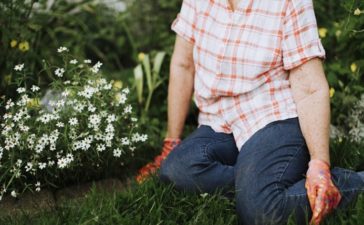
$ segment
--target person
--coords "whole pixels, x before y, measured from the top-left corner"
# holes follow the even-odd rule
[[[171,27],[177,35],[171,62],[168,95],[168,130],[162,153],[155,162],[144,168],[144,175],[150,171],[155,171],[160,167],[159,176],[162,181],[173,183],[177,189],[195,192],[206,192],[211,193],[219,189],[227,193],[234,191],[238,216],[240,224],[286,224],[291,215],[298,224],[318,224],[331,212],[349,207],[364,190],[364,173],[341,168],[331,168],[329,150],[330,103],[329,90],[322,64],[326,54],[318,35],[312,0],[284,0],[276,1],[254,0],[183,0],[181,10]],[[184,140],[180,140],[192,96],[199,110],[198,121],[199,127]]]

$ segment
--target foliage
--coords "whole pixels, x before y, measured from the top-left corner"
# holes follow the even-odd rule
[[[14,70],[25,78],[19,82],[17,91],[19,95],[18,100],[6,99],[6,112],[1,118],[0,153],[0,183],[3,185],[0,190],[0,200],[5,193],[11,193],[14,197],[27,188],[38,191],[44,186],[53,186],[69,180],[92,176],[97,170],[106,169],[106,165],[122,165],[131,161],[138,143],[147,141],[147,135],[138,133],[137,117],[133,117],[132,106],[128,100],[129,88],[122,88],[112,81],[108,82],[103,77],[99,70],[102,64],[98,62],[90,67],[91,60],[82,60],[73,58],[66,47],[60,47],[58,51],[64,64],[56,66],[44,61],[44,72],[54,79],[50,84],[51,88],[43,98],[40,94],[38,86],[33,85],[29,91],[26,87],[27,77],[32,75],[34,71],[27,72],[24,64],[15,65]]]
[[[328,57],[325,61],[325,71],[331,88],[332,96],[332,123],[337,126],[341,127],[346,130],[351,128],[346,119],[348,114],[359,99],[364,90],[364,77],[363,73],[364,63],[364,2],[357,0],[331,1],[315,1],[317,20],[318,18],[319,32]]]
[[[228,199],[218,194],[194,194],[177,191],[171,186],[164,185],[155,180],[149,180],[139,186],[135,186],[125,191],[115,194],[106,193],[93,191],[84,201],[67,202],[67,203],[50,212],[43,212],[35,216],[24,214],[18,217],[14,217],[6,216],[0,217],[0,223],[5,225],[16,224],[20,225],[24,224],[52,224],[56,225],[61,224],[95,224],[112,225],[116,224],[131,225],[145,225],[158,224],[175,225],[179,224],[194,225],[208,225],[237,224],[237,217],[235,211],[235,202]],[[364,202],[362,197],[357,202],[355,207],[347,211],[341,211],[336,215],[329,218],[323,225],[361,225],[364,218]],[[291,221],[290,225],[295,225]]]
[[[72,46],[73,52],[77,55],[97,61],[102,61],[107,65],[105,69],[109,71],[118,71],[130,67],[134,64],[137,52],[133,47],[129,37],[127,28],[122,15],[111,9],[102,3],[98,4],[91,0],[71,1],[62,0],[50,1],[42,0],[36,1],[10,0],[0,1],[0,22],[1,26],[0,35],[1,50],[0,59],[0,96],[5,93],[8,95],[15,94],[16,87],[13,82],[17,79],[17,75],[13,70],[13,65],[21,62],[26,64],[31,71],[42,69],[42,60],[46,59],[52,62],[58,60],[54,57],[53,50],[62,44],[66,46]],[[40,80],[40,86],[45,88],[52,79],[45,74],[40,77],[34,77],[35,80]],[[118,72],[113,77],[117,76],[121,80],[122,73]]]

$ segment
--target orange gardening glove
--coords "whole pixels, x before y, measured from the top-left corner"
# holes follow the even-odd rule
[[[147,164],[140,169],[139,168],[138,174],[136,177],[137,183],[141,183],[152,174],[159,168],[162,162],[167,156],[181,141],[179,138],[165,138],[163,142],[163,146],[161,154],[155,157],[153,161]]]
[[[333,183],[331,179],[330,166],[325,162],[321,160],[316,159],[309,161],[309,167],[306,176],[306,181],[305,186],[307,190],[307,194],[313,215],[310,224],[318,225],[327,214],[337,207],[341,199],[341,195],[339,191]]]

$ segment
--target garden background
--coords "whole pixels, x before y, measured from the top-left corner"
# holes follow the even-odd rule
[[[182,0],[76,0],[72,1],[58,0],[3,0],[0,4],[0,117],[2,133],[0,137],[0,189],[1,197],[8,195],[18,198],[24,191],[46,189],[57,189],[74,184],[112,177],[123,179],[135,175],[136,171],[160,152],[167,125],[167,88],[170,62],[175,36],[170,27],[180,8]],[[332,112],[331,155],[333,165],[364,171],[364,0],[314,0],[320,38],[326,50],[325,71],[329,82]],[[152,179],[141,185],[134,184],[133,188],[117,195],[94,192],[78,207],[70,202],[50,213],[45,211],[35,218],[25,215],[19,218],[3,217],[3,223],[66,224],[235,224],[234,203],[217,195],[193,195],[175,192],[170,186],[165,186]],[[95,127],[99,123],[113,132],[110,138],[126,138],[116,146],[104,146],[98,142],[90,147],[97,149],[70,156],[66,152],[71,145],[70,139],[79,140],[89,134],[88,128],[98,132],[96,128],[87,126],[90,114],[79,111],[60,111],[60,118],[68,122],[73,118],[77,118],[78,131],[74,130],[74,138],[68,136],[72,129],[72,125],[63,127],[54,151],[51,147],[51,132],[47,144],[35,154],[26,151],[30,143],[42,138],[41,134],[54,131],[56,125],[45,123],[47,111],[42,111],[42,104],[57,108],[56,104],[52,105],[49,101],[59,102],[67,87],[70,91],[70,99],[87,102],[89,109],[91,100],[96,112],[105,113],[105,124],[94,117]],[[340,224],[360,224],[364,219],[364,205],[360,201],[353,214],[340,216]],[[191,109],[187,119],[184,135],[189,133],[197,126],[197,110],[191,101]],[[54,156],[56,166],[63,153],[65,168],[39,169],[40,163]],[[6,115],[15,114],[19,111],[24,112],[24,123],[13,124]],[[16,130],[24,131],[28,129],[38,135],[29,142],[29,136],[17,134]],[[101,90],[89,98],[86,92],[91,89]],[[108,101],[116,101],[111,110],[103,103]],[[9,147],[9,140],[16,142],[14,147]],[[121,114],[118,109],[119,104],[123,106]],[[39,121],[30,119],[38,115]],[[107,127],[112,121],[117,125]],[[75,75],[85,74],[84,78]],[[58,146],[64,149],[59,152]],[[10,97],[14,104],[9,103]]]

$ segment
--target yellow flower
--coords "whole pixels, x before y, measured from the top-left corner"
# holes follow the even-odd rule
[[[319,35],[321,38],[325,38],[327,34],[328,30],[325,28],[319,28]]]
[[[35,108],[40,106],[40,102],[39,98],[30,98],[27,103],[27,107],[30,108]]]
[[[341,30],[337,30],[335,33],[336,37],[340,37],[342,33],[342,31]]]
[[[357,67],[356,63],[352,63],[350,67],[351,70],[354,74],[356,72],[357,68]]]
[[[30,50],[29,49],[29,42],[27,41],[22,41],[24,42],[20,42],[18,48],[19,46],[19,49],[23,52]]]
[[[362,13],[360,9],[358,8],[354,11],[354,15],[358,16]]]
[[[145,56],[146,55],[142,52],[138,54],[138,59],[139,61],[143,61]]]
[[[121,89],[123,85],[122,81],[118,80],[113,83],[113,88],[116,90],[120,90]]]
[[[335,91],[335,89],[334,88],[330,88],[329,92],[330,96],[331,99],[334,95]]]
[[[13,49],[14,48],[17,46],[17,41],[16,40],[12,40],[10,43],[10,45]]]

